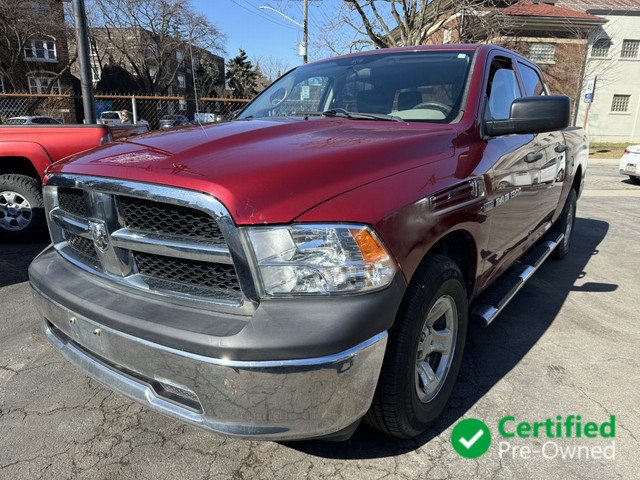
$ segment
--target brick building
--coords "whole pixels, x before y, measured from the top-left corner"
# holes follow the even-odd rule
[[[54,94],[65,93],[72,89],[76,83],[69,70],[70,57],[68,46],[69,31],[65,23],[63,4],[63,0],[40,0],[33,2],[19,2],[11,0],[4,0],[0,6],[0,22],[4,23],[0,37],[0,92],[26,92],[36,94]]]

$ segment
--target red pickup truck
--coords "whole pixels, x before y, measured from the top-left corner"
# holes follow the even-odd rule
[[[34,260],[28,271],[46,336],[63,355],[105,385],[174,418],[224,434],[261,439],[348,438],[362,419],[393,436],[414,437],[428,428],[444,409],[460,368],[469,318],[489,324],[548,256],[564,257],[570,249],[576,206],[586,169],[587,139],[581,128],[569,128],[570,99],[550,94],[539,69],[524,57],[492,45],[449,45],[380,50],[325,60],[293,69],[251,102],[235,121],[151,134],[102,147],[51,166],[44,179],[44,197],[53,243]]]
[[[20,242],[41,240],[46,234],[46,220],[43,209],[41,187],[41,179],[46,168],[53,163],[71,155],[79,153],[104,144],[112,140],[126,137],[148,131],[147,127],[134,125],[110,127],[102,125],[0,125],[0,241]]]

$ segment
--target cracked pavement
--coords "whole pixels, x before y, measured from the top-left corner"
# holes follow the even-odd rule
[[[640,338],[638,303],[640,272],[640,188],[617,174],[617,160],[590,161],[585,192],[579,203],[572,252],[561,262],[548,261],[487,330],[470,326],[463,365],[447,410],[435,426],[416,440],[390,439],[362,424],[348,443],[310,442],[285,443],[257,442],[221,437],[156,414],[99,385],[61,357],[44,339],[25,273],[29,262],[45,245],[0,245],[0,478],[23,479],[48,478],[110,479],[115,478],[256,479],[438,479],[461,478],[636,478],[639,470],[640,384],[638,349]],[[498,421],[507,414],[527,423],[568,415],[581,415],[584,421],[603,422],[616,415],[615,460],[499,457]],[[493,437],[489,452],[476,459],[462,459],[450,445],[451,430],[461,418],[479,418],[489,426]],[[605,446],[611,439],[557,439],[560,447],[584,444]],[[540,449],[548,439],[515,439],[510,443]]]

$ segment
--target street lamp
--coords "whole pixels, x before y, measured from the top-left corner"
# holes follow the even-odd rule
[[[260,6],[259,9],[266,9],[271,10],[277,13],[286,19],[290,21],[298,26],[303,29],[303,41],[301,45],[300,51],[303,58],[303,64],[306,64],[308,59],[307,52],[308,30],[308,0],[304,0],[304,16],[303,25],[283,13],[272,7],[268,6]]]

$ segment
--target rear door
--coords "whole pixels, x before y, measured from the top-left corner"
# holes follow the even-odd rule
[[[539,211],[537,215],[542,223],[549,221],[556,210],[560,199],[564,177],[566,173],[566,144],[561,130],[536,134],[536,153],[543,156],[538,162],[539,168],[537,185],[539,193]],[[517,63],[518,71],[522,86],[527,96],[547,95],[545,85],[538,71],[531,65],[519,60]]]

